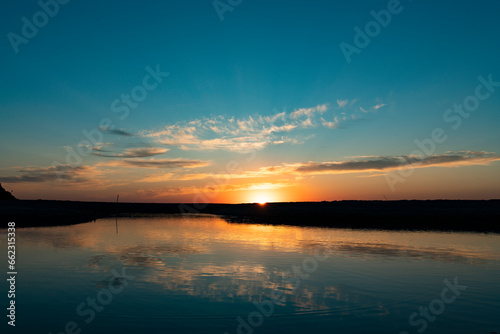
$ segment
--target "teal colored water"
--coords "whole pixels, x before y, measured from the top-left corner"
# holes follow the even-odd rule
[[[495,234],[381,231],[314,228],[249,224],[232,224],[219,217],[209,216],[101,219],[95,222],[71,226],[17,229],[16,333],[342,333],[488,333],[500,330],[500,236]],[[6,231],[2,229],[0,237],[5,246]]]

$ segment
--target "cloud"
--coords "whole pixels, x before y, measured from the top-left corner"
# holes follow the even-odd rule
[[[324,104],[323,105],[319,105],[315,107],[311,108],[301,108],[296,110],[289,114],[291,119],[296,119],[305,116],[308,118],[312,117],[315,113],[319,113],[321,114],[325,112],[328,108],[328,105]]]
[[[202,167],[210,165],[210,163],[206,161],[195,160],[191,160],[178,158],[179,159],[148,159],[138,160],[140,159],[128,160],[112,161],[98,164],[99,166],[120,167],[127,167],[150,168],[163,168],[167,169],[178,168],[195,168]]]
[[[147,176],[142,179],[135,181],[138,182],[153,182],[153,183],[169,181],[173,179],[174,173],[161,173],[163,174],[149,175]]]
[[[385,173],[392,170],[403,168],[449,167],[455,167],[471,165],[486,165],[495,161],[500,161],[500,156],[493,153],[481,151],[474,152],[468,151],[460,151],[458,152],[449,152],[439,155],[432,155],[423,157],[417,156],[362,156],[354,157],[350,160],[323,162],[292,163],[275,166],[266,166],[253,171],[242,171],[238,173],[226,174],[214,174],[202,173],[186,174],[176,177],[177,180],[196,180],[212,178],[229,180],[234,179],[267,178],[265,177],[293,177],[297,180],[306,175],[325,174],[360,173],[372,172],[379,173]]]
[[[362,157],[355,160],[336,162],[310,162],[296,165],[295,170],[297,172],[307,174],[328,174],[352,172],[379,171],[409,167],[413,168],[434,167],[453,167],[467,165],[483,165],[491,162],[500,160],[500,156],[488,152],[480,151],[478,152],[464,151],[458,152],[449,152],[439,155],[431,155],[423,157],[417,156],[380,156]]]
[[[333,122],[331,121],[327,121],[323,118],[321,118],[322,124],[323,126],[328,128],[335,129],[339,127],[339,123],[341,123],[335,118]]]
[[[114,135],[130,137],[132,136],[136,136],[136,134],[129,132],[126,131],[122,129],[112,129],[108,127],[107,128],[103,127],[100,127],[99,130],[105,133]]]
[[[233,117],[227,118],[220,116],[178,123],[173,125],[166,126],[159,130],[145,132],[143,135],[151,138],[161,144],[166,145],[176,146],[183,150],[222,150],[240,152],[248,152],[262,149],[269,145],[274,145],[289,142],[294,138],[289,138],[286,134],[300,126],[304,126],[303,120],[295,120],[291,121],[286,117],[286,113],[278,113],[271,116],[251,116],[241,119],[237,119]]]
[[[360,117],[356,113],[358,109],[354,99],[349,105],[347,100],[343,101],[339,100],[344,107],[342,113],[338,115],[326,115],[329,109],[328,104],[321,104],[314,107],[296,109],[291,112],[282,111],[269,115],[253,115],[242,118],[220,116],[206,117],[186,122],[180,122],[165,126],[159,129],[141,132],[140,135],[150,138],[158,144],[175,146],[183,150],[224,150],[244,153],[265,148],[271,145],[277,145],[287,143],[299,143],[298,135],[291,132],[323,126],[332,129],[338,128],[341,122],[351,121]]]
[[[339,108],[342,108],[346,106],[349,101],[347,100],[343,100],[337,99],[337,101],[336,101],[338,105]]]
[[[243,136],[245,137],[229,138],[218,138],[207,140],[202,140],[198,142],[196,146],[194,146],[191,144],[186,144],[180,145],[180,148],[184,150],[212,150],[219,149],[231,151],[248,152],[262,149],[272,141],[264,140],[260,138],[252,136]]]
[[[280,166],[278,167],[273,166],[269,167],[262,167],[255,171],[244,171],[232,173],[219,173],[221,174],[209,173],[185,174],[176,179],[183,180],[195,180],[211,178],[221,179],[225,180],[238,179],[261,178],[262,177],[274,176],[277,174],[288,172],[293,172],[293,168]]]
[[[166,153],[169,149],[159,148],[133,148],[127,149],[122,153],[116,153],[103,150],[101,147],[94,147],[92,155],[101,157],[124,158],[139,158],[150,157]]]
[[[382,107],[386,106],[386,104],[384,104],[380,103],[382,104],[378,104],[372,107],[372,110],[376,110],[375,111]]]
[[[287,187],[297,186],[299,184],[287,182],[268,182],[266,183],[254,183],[241,185],[237,185],[229,187],[225,190],[228,191],[232,191],[253,190],[269,190],[282,188]]]
[[[76,183],[80,183],[87,182],[89,174],[93,171],[93,167],[84,166],[56,165],[58,166],[42,167],[28,167],[22,168],[16,171],[16,174],[22,174],[20,175],[0,176],[0,181],[7,183],[22,183],[26,182],[31,183],[47,182],[58,181]]]

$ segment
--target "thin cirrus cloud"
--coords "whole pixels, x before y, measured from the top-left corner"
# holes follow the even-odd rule
[[[132,133],[122,129],[114,129],[107,127],[100,127],[99,130],[105,133],[120,136],[131,137],[137,135],[134,133]]]
[[[236,174],[211,174],[207,173],[191,174],[185,174],[181,176],[176,176],[176,180],[197,180],[209,178],[230,179],[237,179],[260,178],[279,176],[292,176],[299,177],[304,175],[325,174],[360,173],[368,172],[383,173],[396,169],[407,168],[448,167],[456,167],[470,165],[486,165],[496,161],[500,161],[500,156],[490,152],[478,151],[460,151],[458,152],[448,152],[444,154],[436,155],[431,155],[423,157],[417,156],[369,156],[355,157],[351,160],[339,161],[295,163],[262,167],[254,171],[244,171]]]
[[[165,169],[182,168],[193,168],[204,167],[210,165],[210,162],[206,161],[183,159],[179,158],[177,159],[139,159],[127,160],[111,161],[103,163],[99,163],[98,166],[117,167],[127,167],[131,168],[135,167],[140,168],[161,168]]]
[[[7,183],[34,183],[58,181],[76,183],[83,183],[88,181],[94,169],[93,167],[85,166],[57,165],[58,166],[40,167],[27,167],[19,169],[15,172],[15,175],[0,176],[0,181]]]
[[[161,148],[155,148],[157,147],[149,148],[134,148],[126,149],[124,152],[118,153],[106,151],[99,147],[96,147],[91,149],[93,150],[92,155],[101,157],[120,158],[143,158],[150,157],[166,153],[169,149]]]
[[[156,175],[148,175],[141,179],[137,180],[137,182],[155,183],[162,182],[170,181],[174,179],[175,174],[171,172],[172,173],[163,173]]]
[[[141,136],[148,137],[160,144],[178,147],[183,150],[222,150],[240,152],[246,152],[263,149],[268,146],[289,143],[293,144],[302,143],[307,137],[291,133],[302,129],[310,129],[319,126],[333,129],[338,128],[341,123],[361,118],[364,110],[374,111],[382,106],[378,105],[364,109],[356,105],[356,101],[339,100],[338,104],[344,107],[342,112],[337,115],[329,112],[329,104],[322,104],[309,108],[299,108],[291,112],[283,111],[267,116],[257,114],[243,118],[227,117],[221,115],[168,125],[156,130],[140,132]]]
[[[350,101],[346,100],[341,100],[339,99],[336,101],[339,108],[341,108],[345,107],[348,103]]]
[[[290,118],[293,119],[297,119],[301,117],[305,117],[309,118],[313,117],[316,113],[322,114],[328,110],[328,105],[326,104],[322,104],[324,105],[319,105],[315,107],[311,108],[300,108],[290,113]]]
[[[408,167],[414,168],[437,167],[454,167],[468,165],[481,165],[500,160],[500,156],[490,152],[478,151],[460,151],[458,152],[449,152],[439,155],[431,155],[423,157],[417,156],[377,156],[361,157],[355,160],[336,162],[311,162],[295,165],[294,171],[299,173],[308,174],[328,174],[352,172],[379,171],[383,171]]]
[[[384,104],[380,103],[382,104],[378,104],[372,107],[373,110],[378,110],[380,108],[385,106],[387,104]]]

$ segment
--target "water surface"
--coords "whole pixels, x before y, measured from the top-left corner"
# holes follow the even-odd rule
[[[73,226],[17,229],[18,264],[16,333],[65,333],[65,326],[76,326],[83,333],[399,333],[487,333],[500,330],[499,312],[500,308],[500,236],[495,234],[377,231],[241,224],[232,224],[219,217],[211,216],[172,217],[103,219]],[[441,293],[447,286],[445,280],[465,287],[454,293],[450,290]],[[430,308],[427,318],[418,312]],[[5,230],[0,232],[3,244],[6,238]]]

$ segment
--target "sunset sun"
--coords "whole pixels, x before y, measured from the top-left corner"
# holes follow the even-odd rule
[[[259,197],[256,199],[256,203],[259,203],[260,205],[264,205],[269,201],[264,197]]]
[[[253,198],[253,202],[256,203],[261,204],[259,205],[264,205],[271,201],[270,196],[266,194],[258,194]]]

